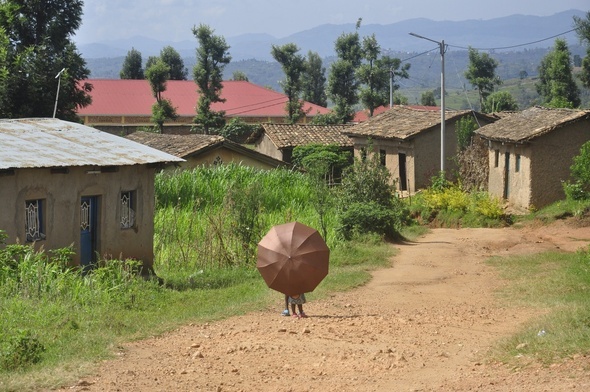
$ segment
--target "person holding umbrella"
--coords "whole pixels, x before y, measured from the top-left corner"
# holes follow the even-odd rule
[[[298,222],[292,222],[284,224],[273,226],[258,244],[257,268],[269,288],[279,291],[285,295],[285,309],[282,314],[289,317],[289,304],[291,307],[293,317],[307,317],[303,311],[303,304],[307,302],[303,293],[312,292],[328,273],[330,251],[321,235],[314,229]],[[299,308],[299,314],[295,311]]]
[[[307,302],[306,301],[305,294],[300,294],[298,295],[288,296],[288,300],[291,306],[292,316],[294,318],[307,318],[308,316],[304,313],[303,308],[303,304]],[[299,313],[298,315],[296,311],[296,306],[298,307]]]

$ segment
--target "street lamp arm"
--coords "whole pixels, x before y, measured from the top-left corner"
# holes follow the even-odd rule
[[[423,39],[436,43],[440,45],[442,43],[440,42],[435,40],[419,35],[412,32],[409,33],[409,34],[415,37]]]

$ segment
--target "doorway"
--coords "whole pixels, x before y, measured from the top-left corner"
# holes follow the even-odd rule
[[[407,185],[406,160],[406,154],[404,153],[398,153],[399,165],[399,183],[400,181],[399,187],[400,191],[407,191],[408,189]]]
[[[80,243],[80,264],[85,272],[92,269],[96,262],[98,223],[98,196],[85,196],[81,198],[80,211],[80,228],[81,232]]]

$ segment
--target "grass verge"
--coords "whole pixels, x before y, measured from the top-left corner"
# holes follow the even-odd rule
[[[492,358],[509,364],[532,362],[547,364],[557,362],[565,358],[590,351],[590,251],[586,249],[575,253],[567,253],[551,252],[535,255],[504,258],[493,258],[489,262],[501,272],[501,276],[511,283],[498,293],[510,304],[538,308],[543,315],[532,320],[517,334],[500,342],[493,351]]]
[[[282,296],[267,288],[254,267],[243,267],[208,271],[193,277],[194,282],[172,288],[147,282],[137,289],[134,294],[109,302],[96,301],[90,304],[80,305],[71,301],[47,300],[36,298],[0,298],[1,319],[0,330],[16,335],[21,327],[26,326],[25,344],[13,346],[27,352],[32,341],[43,345],[40,361],[22,369],[0,371],[0,391],[30,391],[72,384],[82,376],[95,370],[95,363],[113,356],[125,342],[136,340],[163,333],[184,324],[212,321],[271,307],[276,307],[279,313],[282,309]],[[330,274],[313,293],[313,299],[320,299],[333,292],[346,290],[362,285],[370,279],[370,270],[389,266],[394,247],[377,237],[368,236],[336,246],[331,253]],[[0,345],[0,356],[6,354],[6,346]]]

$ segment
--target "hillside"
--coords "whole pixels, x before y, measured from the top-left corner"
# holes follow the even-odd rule
[[[502,80],[518,79],[523,70],[531,79],[537,76],[539,63],[552,47],[555,38],[537,41],[571,30],[574,15],[583,16],[585,12],[573,10],[546,17],[516,15],[488,20],[471,20],[456,22],[438,22],[425,19],[415,19],[388,25],[363,25],[359,32],[361,36],[374,34],[386,54],[405,60],[411,64],[410,79],[399,81],[401,92],[412,103],[418,102],[422,91],[440,88],[440,56],[436,44],[408,35],[410,30],[435,39],[444,39],[448,47],[445,57],[445,79],[447,91],[463,92],[471,88],[463,77],[468,62],[467,47],[498,49],[486,51],[499,62],[497,73]],[[285,77],[280,67],[270,56],[270,46],[293,42],[301,48],[301,55],[313,50],[322,56],[327,71],[334,58],[333,46],[336,38],[343,32],[353,31],[354,24],[339,25],[324,25],[280,39],[264,34],[251,34],[227,38],[233,60],[225,69],[224,78],[229,80],[235,71],[243,71],[253,83],[281,91],[279,82]],[[186,41],[174,43],[161,42],[138,37],[134,39],[80,46],[93,78],[118,78],[126,52],[132,47],[140,51],[145,62],[148,56],[157,54],[164,45],[172,45],[182,56],[190,76],[196,60],[194,54],[196,43]],[[560,37],[567,40],[572,55],[585,56],[586,50],[579,43],[575,33],[570,32]],[[535,95],[534,86],[531,91],[526,90],[520,93],[522,104],[532,101],[530,95]],[[532,45],[512,47],[528,42],[536,42]],[[465,106],[465,102],[460,101],[459,106]]]

